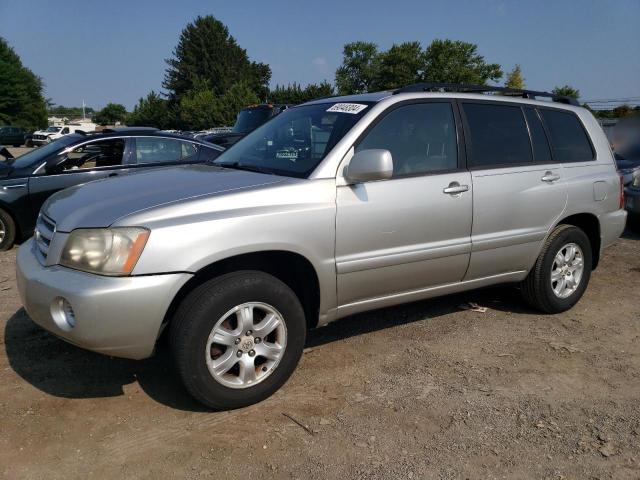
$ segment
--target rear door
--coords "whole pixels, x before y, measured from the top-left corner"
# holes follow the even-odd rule
[[[525,105],[485,101],[460,101],[464,124],[469,168],[471,172],[474,192],[473,205],[472,250],[470,262],[465,281],[510,272],[528,270],[534,262],[544,239],[565,208],[567,199],[567,186],[562,166],[553,161],[547,137],[536,110]]]
[[[134,146],[132,150],[132,164],[136,166],[136,169],[166,165],[173,165],[203,162],[206,158],[205,154],[201,157],[200,150],[206,148],[198,144],[185,140],[174,138],[149,136],[147,137],[136,137],[134,141]]]
[[[81,144],[70,150],[65,156],[63,160],[55,165],[49,165],[42,174],[33,176],[29,180],[29,188],[31,207],[34,213],[38,213],[42,205],[50,195],[58,191],[72,186],[103,178],[115,176],[126,172],[127,168],[123,164],[127,142],[127,138],[110,138]]]

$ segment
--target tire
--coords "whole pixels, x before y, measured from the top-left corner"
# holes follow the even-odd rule
[[[302,354],[306,335],[306,323],[303,309],[298,298],[289,287],[275,277],[259,271],[239,271],[220,276],[201,285],[188,294],[181,303],[171,321],[170,330],[170,344],[177,370],[188,392],[201,403],[216,410],[225,410],[243,407],[262,401],[278,390],[288,379],[295,369]],[[264,313],[281,319],[278,327],[263,339],[258,338],[262,310],[271,309],[271,313]],[[235,335],[228,345],[210,344],[214,327]],[[277,344],[283,347],[278,360],[268,360],[259,354]],[[226,364],[235,363],[226,373],[216,375],[209,369],[214,369],[216,360]],[[246,306],[250,302],[254,303],[253,314],[245,317],[240,312],[234,313],[237,306]],[[253,318],[256,331],[249,334],[242,324],[241,318]],[[253,367],[254,382],[244,382],[243,372],[252,372],[245,364]],[[268,328],[262,330],[266,334]]]
[[[0,251],[5,251],[10,249],[13,245],[15,241],[16,237],[16,228],[15,223],[13,219],[8,213],[1,209],[0,210]]]
[[[592,251],[589,239],[581,229],[571,225],[559,225],[552,232],[547,239],[539,255],[533,268],[521,285],[524,299],[530,306],[547,313],[559,313],[570,309],[579,301],[587,287],[590,277],[592,266]],[[558,253],[566,258],[568,250],[563,250],[564,246],[577,245],[576,254],[573,261],[561,267],[562,264],[556,261]],[[579,264],[577,260],[579,251],[581,251],[582,263],[582,273],[578,276]],[[561,272],[559,281],[553,281],[552,272]],[[566,297],[560,296],[554,289],[562,290],[561,285],[567,285],[566,289],[562,292]],[[568,286],[577,280],[577,284],[573,290]]]

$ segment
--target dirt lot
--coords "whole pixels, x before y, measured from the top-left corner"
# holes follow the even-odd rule
[[[103,357],[68,345],[33,325],[21,308],[14,281],[15,250],[0,255],[0,339],[4,346],[0,353],[0,475],[6,478],[223,478],[402,479],[435,478],[640,479],[640,237],[628,235],[606,253],[583,300],[570,313],[545,317],[522,306],[515,288],[495,288],[374,312],[344,320],[312,333],[300,366],[288,384],[272,398],[248,409],[230,412],[206,412],[186,395],[173,371],[164,345],[153,359],[137,362]],[[489,307],[485,314],[460,309],[458,305],[471,301]]]

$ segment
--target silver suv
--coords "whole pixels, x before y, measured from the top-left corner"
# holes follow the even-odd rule
[[[161,332],[167,331],[178,371],[188,391],[200,402],[217,409],[239,408],[265,399],[285,383],[299,362],[307,330],[355,313],[496,284],[520,283],[525,301],[548,314],[568,310],[581,298],[603,250],[620,236],[626,221],[620,182],[607,139],[592,114],[568,99],[529,91],[495,92],[496,88],[423,84],[387,92],[317,100],[288,110],[260,127],[209,164],[163,168],[67,189],[55,195],[42,207],[35,236],[19,249],[17,260],[19,290],[27,312],[36,323],[75,345],[109,355],[138,359],[151,356]]]

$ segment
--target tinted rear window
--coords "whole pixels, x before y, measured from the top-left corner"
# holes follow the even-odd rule
[[[501,165],[505,166],[533,162],[529,136],[522,111],[520,107],[505,105],[462,103],[469,128],[470,150],[470,166],[475,167],[497,166]]]
[[[531,137],[534,155],[534,160],[539,163],[548,163],[552,161],[551,152],[549,144],[541,121],[536,111],[532,108],[525,108],[524,110]]]
[[[592,160],[595,157],[585,130],[574,113],[556,110],[542,109],[540,112],[550,134],[551,138],[551,144],[555,160],[559,162],[576,162]]]

